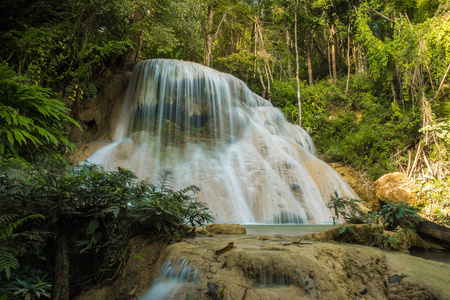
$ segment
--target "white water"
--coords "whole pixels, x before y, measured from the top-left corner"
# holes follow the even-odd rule
[[[108,170],[122,167],[134,171],[140,178],[152,181],[164,170],[170,170],[174,173],[173,188],[178,189],[194,184],[201,188],[199,200],[207,203],[218,223],[332,223],[332,216],[326,205],[336,190],[339,195],[355,198],[355,194],[344,180],[330,167],[315,156],[315,150],[310,136],[300,127],[287,122],[280,111],[272,106],[268,101],[251,92],[243,82],[230,75],[194,63],[158,59],[144,61],[137,64],[131,77],[120,121],[117,127],[113,143],[101,149],[88,158],[89,162],[102,165]]]
[[[185,289],[189,284],[193,286],[189,289],[192,295],[195,291],[195,284],[198,279],[197,270],[187,265],[188,261],[185,259],[175,264],[170,261],[164,263],[158,276],[155,280],[150,289],[140,300],[155,300],[178,299],[184,299],[183,297],[184,293],[190,293]],[[185,290],[182,294],[180,290]]]

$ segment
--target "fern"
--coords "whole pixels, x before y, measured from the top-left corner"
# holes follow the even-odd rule
[[[20,265],[18,259],[11,254],[11,253],[7,251],[6,252],[7,248],[2,246],[3,250],[0,250],[0,273],[4,271],[8,280],[10,280],[9,279],[11,275],[11,269],[17,269]]]
[[[79,127],[78,123],[68,116],[69,110],[61,101],[53,98],[55,95],[50,89],[28,83],[26,77],[18,76],[3,62],[0,66],[0,155],[11,154],[20,156],[29,153],[29,147],[33,147],[37,150],[44,148],[51,154],[55,150],[61,145],[65,146],[68,150],[74,149],[74,145],[67,140],[64,136],[65,132],[65,124],[71,124]]]
[[[44,216],[40,214],[33,214],[20,219],[14,222],[8,222],[10,223],[6,225],[6,227],[0,229],[0,237],[4,240],[5,240],[11,236],[13,231],[18,227],[22,225],[25,222],[31,219],[37,219],[39,218],[44,219]],[[4,220],[8,220],[11,216],[11,215],[2,217]],[[2,223],[2,219],[0,219],[0,224]]]
[[[42,219],[45,217],[40,214],[35,214],[24,217],[15,221],[13,221],[16,216],[11,214],[0,217],[0,225],[2,225],[2,228],[0,228],[0,237],[2,244],[0,250],[0,273],[4,271],[8,280],[11,275],[11,269],[17,269],[20,265],[18,259],[11,253],[11,249],[3,243],[12,235],[14,230],[29,220],[34,219]],[[6,224],[5,226],[2,224]]]

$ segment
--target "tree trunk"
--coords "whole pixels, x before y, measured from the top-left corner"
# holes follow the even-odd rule
[[[268,102],[272,102],[271,99],[271,97],[270,82],[268,68],[269,67],[265,66],[265,71],[267,79],[268,79],[267,84],[267,99],[270,101]]]
[[[312,67],[311,52],[312,34],[310,30],[308,28],[306,35],[306,51],[307,59],[308,77],[308,82],[310,86],[313,85],[313,72]]]
[[[333,83],[336,84],[337,84],[337,80],[336,61],[336,52],[335,33],[335,24],[331,24],[330,32],[331,46],[331,53],[332,67]]]
[[[67,243],[65,235],[61,233],[59,233],[56,240],[56,254],[55,261],[53,295],[52,300],[69,300],[69,259],[67,253]]]
[[[291,76],[292,73],[291,68],[290,49],[291,47],[290,35],[289,31],[286,27],[286,50],[288,58],[287,61],[287,68],[288,76]]]
[[[137,62],[140,52],[142,48],[142,43],[144,30],[142,27],[139,32],[139,34],[133,34],[132,39],[133,43],[135,44],[135,48],[128,53],[126,57],[126,60],[133,63]],[[133,13],[131,21],[131,23],[137,24],[138,23],[144,18],[144,15],[142,7],[138,6],[137,6],[133,8]]]
[[[302,120],[301,99],[300,94],[299,73],[299,69],[298,48],[297,27],[297,18],[298,0],[295,0],[295,5],[294,9],[295,13],[294,32],[295,43],[296,63],[296,71],[297,91],[298,104],[299,114],[299,126],[302,126]]]
[[[350,31],[351,27],[349,22],[348,31],[348,40],[347,57],[347,63],[348,67],[347,74],[346,89],[345,94],[348,94],[349,85],[351,69],[350,52],[350,45],[351,41],[350,36]]]
[[[133,62],[137,62],[139,58],[140,52],[142,48],[142,43],[144,30],[141,30],[139,35],[137,39],[137,43],[135,51],[134,58]]]
[[[257,32],[256,28],[257,24],[257,18],[255,15],[254,30],[254,71],[253,78],[256,78],[257,64]]]
[[[204,50],[204,65],[210,67],[212,67],[212,52],[213,36],[212,29],[214,14],[213,3],[211,3],[208,7],[207,23],[206,28],[206,34]]]
[[[266,88],[264,82],[263,76],[264,75],[260,74],[260,81],[262,88],[262,93],[261,97],[264,98],[265,98],[266,92]]]
[[[327,58],[328,64],[330,83],[332,80],[332,76],[333,78],[332,73],[331,61],[330,46],[330,42],[328,38],[327,41],[327,54],[328,60]],[[324,31],[324,38],[326,38],[326,35]]]
[[[442,245],[448,249],[450,249],[450,228],[448,228],[427,220],[423,220],[416,225],[416,230],[419,235],[424,235],[422,236],[430,237],[442,244]]]

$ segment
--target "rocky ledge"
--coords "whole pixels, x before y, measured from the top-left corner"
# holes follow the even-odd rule
[[[143,297],[158,274],[164,261],[174,263],[183,259],[185,265],[189,266],[195,275],[186,277],[185,284],[176,291],[176,299],[219,299],[346,299],[450,299],[450,267],[443,263],[423,259],[400,253],[387,251],[365,246],[313,241],[304,242],[301,238],[276,235],[269,239],[248,235],[223,235],[212,237],[198,237],[186,240],[167,246],[146,243],[142,240],[135,240],[126,266],[113,285],[101,288],[93,288],[84,292],[78,299],[131,299],[137,296]]]

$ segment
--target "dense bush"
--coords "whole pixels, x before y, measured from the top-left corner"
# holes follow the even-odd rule
[[[394,160],[393,156],[398,153],[405,155],[401,150],[416,143],[420,135],[418,131],[420,127],[420,113],[412,109],[404,110],[394,103],[383,100],[387,97],[380,92],[376,92],[376,85],[370,77],[362,75],[350,77],[348,94],[345,93],[345,80],[341,78],[336,86],[328,81],[322,81],[311,86],[301,85],[303,127],[307,129],[311,134],[319,152],[325,159],[332,161],[343,161],[351,164],[356,168],[368,171],[371,177],[375,179],[388,172],[397,170],[399,163],[404,163],[405,157],[398,154]],[[273,102],[282,109],[287,119],[298,124],[298,107],[295,82],[286,82],[275,82],[273,88]]]
[[[338,235],[336,240],[344,242],[375,246],[383,249],[407,252],[411,245],[411,239],[417,223],[422,219],[418,214],[420,209],[403,202],[389,203],[385,203],[379,211],[364,212],[359,205],[359,200],[339,196],[337,192],[330,197],[328,207],[334,211],[333,221],[340,220],[346,223],[339,228]]]
[[[42,154],[51,155],[55,157],[59,154],[74,149],[74,145],[65,137],[65,125],[77,125],[75,121],[68,116],[69,110],[64,104],[55,97],[56,96],[51,90],[32,83],[26,78],[15,73],[4,63],[0,63],[0,155],[15,155],[31,159],[35,156]]]
[[[164,174],[156,184],[151,184],[137,180],[132,172],[122,169],[111,172],[104,172],[100,167],[88,165],[62,170],[46,168],[34,168],[14,163],[12,171],[7,170],[10,166],[9,162],[2,164],[2,169],[7,171],[0,175],[0,216],[0,228],[2,243],[0,250],[0,270],[2,286],[12,280],[5,288],[16,291],[18,285],[13,283],[25,277],[24,268],[31,268],[44,275],[49,273],[55,256],[55,238],[64,237],[67,242],[69,259],[78,262],[70,272],[89,273],[90,280],[101,280],[103,271],[111,277],[120,270],[113,267],[120,267],[127,254],[128,242],[133,236],[162,234],[169,237],[180,236],[200,225],[213,220],[205,205],[191,196],[200,190],[194,185],[178,191],[170,189],[170,174]],[[45,281],[41,278],[37,283]],[[29,282],[30,289],[33,283]]]

